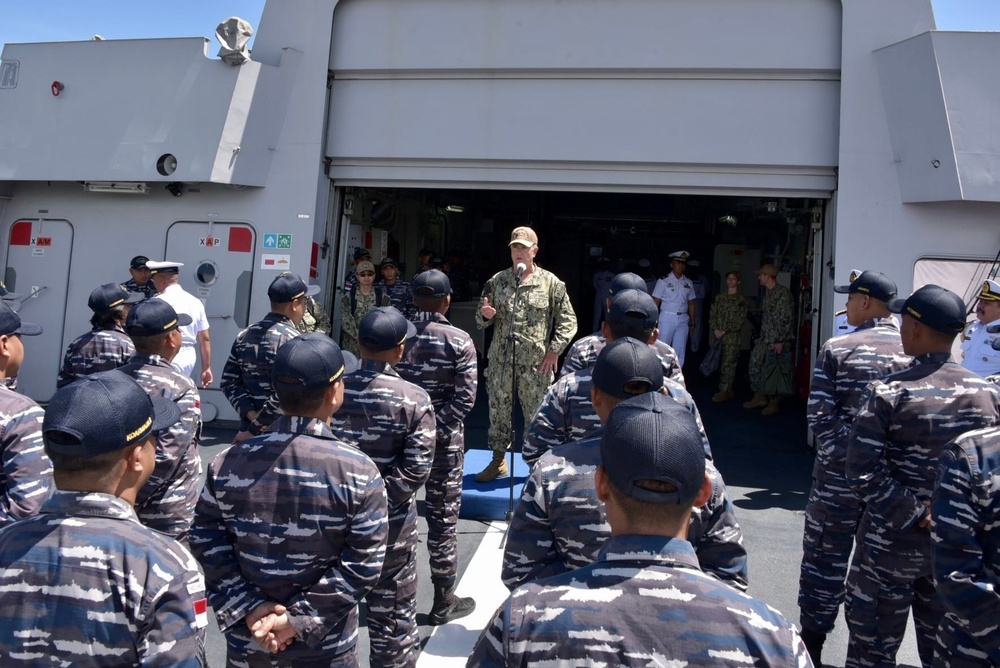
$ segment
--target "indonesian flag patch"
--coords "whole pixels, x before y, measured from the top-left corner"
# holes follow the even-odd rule
[[[208,624],[207,607],[208,609],[207,598],[201,598],[194,601],[193,606],[195,614],[195,620],[194,624],[196,628],[206,628]]]

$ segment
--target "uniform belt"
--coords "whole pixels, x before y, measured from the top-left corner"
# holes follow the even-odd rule
[[[664,314],[675,315],[687,315],[687,312],[677,312],[665,311]]]

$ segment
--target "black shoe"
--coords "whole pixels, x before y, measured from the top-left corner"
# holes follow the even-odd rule
[[[800,633],[802,640],[813,663],[816,668],[822,668],[821,655],[823,646],[826,640],[827,634],[809,629],[803,628]]]
[[[467,616],[475,610],[476,605],[474,599],[470,597],[459,597],[454,595],[454,587],[446,588],[435,585],[435,598],[428,620],[431,625],[440,625]]]

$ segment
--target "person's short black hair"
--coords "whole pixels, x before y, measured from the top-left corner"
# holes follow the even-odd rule
[[[126,306],[122,304],[111,308],[105,311],[94,312],[91,317],[90,321],[92,326],[97,329],[108,330],[113,329],[121,324],[124,319],[123,316]]]
[[[612,335],[616,340],[626,337],[630,337],[638,340],[642,342],[647,342],[652,335],[653,329],[645,329],[630,323],[626,323],[606,321]]]
[[[124,450],[135,445],[133,444],[124,448],[94,456],[87,456],[69,455],[54,451],[48,446],[49,441],[57,445],[71,445],[79,443],[79,439],[74,435],[63,432],[48,431],[45,435],[46,443],[44,449],[52,463],[54,471],[65,473],[82,473],[86,474],[105,473],[110,473],[116,462],[122,458]]]
[[[414,295],[414,303],[420,312],[440,312],[448,297],[437,297],[422,295]]]
[[[308,389],[302,386],[286,385],[274,385],[274,390],[282,410],[286,415],[300,415],[314,412],[322,405],[328,386],[317,389]],[[295,379],[286,377],[283,382],[294,383]]]
[[[158,354],[162,347],[164,342],[171,332],[170,331],[150,336],[131,336],[132,341],[137,351],[149,354]]]

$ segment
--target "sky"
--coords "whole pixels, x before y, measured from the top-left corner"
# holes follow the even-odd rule
[[[212,38],[217,24],[235,14],[257,28],[265,0],[0,0],[0,45],[10,42],[23,42],[87,40],[97,33],[107,39],[202,36]],[[932,0],[939,30],[987,30],[1000,31],[1000,0]]]

